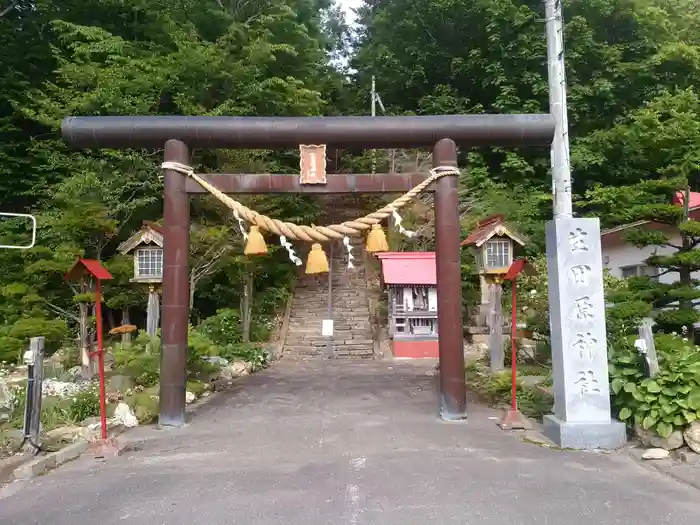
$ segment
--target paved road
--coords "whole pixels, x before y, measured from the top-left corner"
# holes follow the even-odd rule
[[[443,423],[436,419],[434,370],[422,363],[283,363],[238,383],[235,390],[216,396],[185,428],[168,430],[138,429],[131,438],[139,441],[138,449],[104,463],[84,457],[22,487],[12,486],[0,496],[0,524],[91,524],[170,525],[282,525],[425,525],[432,524],[513,525],[698,525],[700,516],[698,492],[635,463],[624,454],[599,454],[552,450],[521,441],[520,437],[500,431],[489,418],[495,414],[486,408],[472,406],[469,423]]]

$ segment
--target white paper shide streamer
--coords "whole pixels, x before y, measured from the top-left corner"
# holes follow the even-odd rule
[[[236,210],[233,210],[233,213],[234,217],[238,222],[239,226],[244,242],[248,240],[248,235],[245,226],[244,221],[240,216]]]
[[[296,255],[292,245],[285,236],[280,236],[280,242],[281,246],[285,248],[289,255],[290,260],[297,266],[301,266],[302,262],[300,258]]]
[[[402,225],[402,219],[396,210],[392,210],[392,214],[395,225],[401,234],[409,238],[413,237],[415,234],[415,232],[405,229]]]
[[[343,243],[346,248],[348,256],[348,260],[347,269],[351,269],[355,268],[352,262],[354,260],[354,256],[352,254],[353,247],[350,243],[350,240],[348,236],[343,237]]]

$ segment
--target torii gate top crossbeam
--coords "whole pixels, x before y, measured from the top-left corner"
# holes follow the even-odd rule
[[[432,147],[440,139],[449,138],[459,145],[468,147],[483,146],[543,146],[551,144],[555,125],[550,114],[513,114],[509,115],[455,115],[433,116],[367,117],[198,117],[175,116],[99,117],[68,117],[62,121],[62,136],[69,146],[92,149],[103,148],[123,149],[132,148],[161,148],[167,140],[176,139],[185,143],[191,148],[255,148],[270,149],[296,147],[300,144],[327,144],[335,147],[388,148]]]

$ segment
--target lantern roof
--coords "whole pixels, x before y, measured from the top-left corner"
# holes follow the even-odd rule
[[[163,247],[163,243],[165,230],[162,226],[150,221],[144,221],[141,229],[136,232],[130,237],[118,246],[117,250],[122,254],[126,254],[132,251],[139,246],[153,244],[161,248]]]
[[[476,229],[471,232],[467,238],[460,243],[460,246],[472,246],[481,247],[483,244],[494,236],[506,236],[523,247],[526,243],[526,238],[519,233],[511,226],[505,222],[503,214],[497,214],[486,218],[478,222]]]
[[[113,278],[109,271],[102,265],[100,261],[92,259],[81,259],[83,258],[77,260],[73,266],[65,275],[66,280],[76,280],[87,275],[89,275],[99,280],[109,280]]]

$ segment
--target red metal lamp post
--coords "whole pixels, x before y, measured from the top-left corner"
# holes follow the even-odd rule
[[[101,280],[109,280],[114,279],[109,272],[98,260],[86,259],[79,259],[69,271],[65,275],[66,280],[77,280],[87,277],[93,277],[95,284],[95,307],[97,342],[97,351],[89,353],[91,358],[96,354],[98,358],[100,390],[100,405],[101,437],[103,441],[107,439],[106,404],[104,363],[103,340],[102,317],[101,301],[102,299],[101,286]]]
[[[525,268],[527,261],[525,258],[514,260],[503,279],[511,282],[511,344],[512,394],[511,407],[504,415],[498,424],[504,430],[525,430],[531,428],[530,422],[521,413],[517,407],[517,290],[516,281],[517,277]]]

